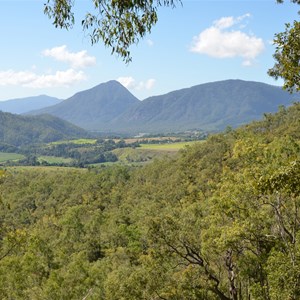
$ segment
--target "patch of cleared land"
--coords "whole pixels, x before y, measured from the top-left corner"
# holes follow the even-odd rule
[[[38,159],[39,162],[45,161],[50,164],[54,164],[57,163],[55,164],[66,163],[70,163],[74,160],[71,158],[67,158],[51,156],[42,156],[38,157]]]
[[[0,163],[3,163],[9,161],[16,161],[24,158],[24,155],[19,154],[15,153],[10,153],[0,152]]]
[[[98,139],[77,139],[75,140],[68,140],[53,142],[49,144],[55,145],[62,144],[76,144],[80,145],[89,144],[96,144],[97,140]]]
[[[142,149],[161,150],[162,151],[178,151],[186,146],[190,145],[196,142],[180,142],[176,143],[172,143],[152,144],[141,144],[140,147]]]

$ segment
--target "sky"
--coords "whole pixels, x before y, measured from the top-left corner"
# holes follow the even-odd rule
[[[277,4],[275,0],[193,0],[185,0],[175,8],[160,8],[158,12],[158,22],[153,28],[151,33],[130,48],[133,60],[127,66],[121,58],[111,54],[111,50],[99,43],[92,46],[86,33],[82,30],[81,21],[91,7],[92,0],[75,0],[75,26],[69,30],[57,29],[43,12],[45,0],[0,0],[0,101],[44,94],[62,99],[66,99],[78,92],[111,80],[118,80],[138,98],[142,100],[150,96],[165,94],[171,91],[209,82],[230,79],[238,79],[263,82],[274,85],[283,85],[281,80],[276,81],[267,75],[267,70],[274,65],[273,55],[275,48],[273,44],[274,33],[285,31],[285,24],[299,19],[298,11],[300,7],[287,1],[283,4]]]

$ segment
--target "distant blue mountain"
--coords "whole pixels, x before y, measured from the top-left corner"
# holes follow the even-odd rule
[[[101,130],[109,125],[111,121],[132,107],[137,105],[141,102],[134,96],[122,85],[117,81],[112,80],[98,85],[90,89],[76,93],[76,94],[56,105],[42,109],[30,112],[31,115],[46,114],[50,114],[68,121],[82,128],[90,130]]]
[[[85,129],[106,132],[135,134],[139,132],[156,133],[181,131],[193,129],[198,129],[208,131],[217,131],[222,130],[227,126],[236,127],[254,120],[262,119],[264,113],[271,113],[276,111],[280,105],[288,106],[299,99],[299,94],[291,95],[280,87],[258,82],[238,80],[226,80],[202,84],[153,97],[140,101],[136,98],[124,87],[116,81],[110,81],[99,85],[91,89],[76,94],[70,98],[56,105],[33,112],[29,114],[38,114],[47,113],[66,120]]]
[[[226,80],[202,84],[145,99],[137,106],[125,112],[112,122],[111,127],[120,130],[132,130],[135,128],[143,132],[171,132],[192,129],[201,129],[209,131],[218,131],[222,130],[228,126],[236,127],[252,121],[261,119],[264,113],[275,113],[280,105],[287,106],[300,99],[299,94],[292,95],[280,87],[258,82],[238,80]]]
[[[16,114],[21,114],[26,113],[30,111],[40,109],[60,103],[62,100],[52,97],[44,95],[40,95],[40,96],[12,99],[3,101],[0,101],[0,110],[4,112],[8,112]]]

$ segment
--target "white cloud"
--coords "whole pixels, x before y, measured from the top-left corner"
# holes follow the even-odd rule
[[[243,64],[245,66],[250,66],[258,55],[264,50],[264,43],[262,39],[257,37],[252,34],[247,34],[239,30],[229,29],[238,24],[246,18],[250,17],[250,13],[236,18],[232,17],[224,17],[218,20],[214,21],[213,25],[203,31],[197,36],[193,38],[193,42],[190,51],[201,54],[205,54],[217,58],[226,58],[241,57],[244,59]]]
[[[151,39],[147,39],[146,42],[149,47],[151,47],[155,44],[154,43]]]
[[[68,51],[66,44],[61,46],[56,47],[49,49],[47,49],[42,52],[43,55],[47,57],[51,57],[58,61],[69,63],[71,67],[75,69],[88,67],[96,64],[96,58],[88,55],[86,50],[84,50],[77,52],[72,52]]]
[[[39,75],[31,71],[15,71],[11,70],[5,71],[0,71],[0,86],[19,85],[26,87],[34,88],[38,89],[38,88],[61,87],[67,87],[86,79],[85,74],[81,71],[76,71],[72,69],[69,69],[65,71],[58,71],[53,74],[49,74],[45,75],[43,74]]]
[[[148,79],[145,83],[145,88],[148,90],[152,89],[156,81],[155,79]]]
[[[116,80],[118,81],[125,87],[128,89],[137,90],[148,90],[152,89],[156,81],[156,80],[152,78],[145,81],[136,81],[133,77],[129,76],[127,77],[120,77]]]
[[[222,18],[213,22],[215,28],[216,27],[222,29],[228,28],[234,25],[234,18],[232,17],[222,17]]]
[[[0,71],[0,86],[17,85],[23,85],[27,84],[31,82],[36,79],[36,74],[30,71],[20,71],[16,72],[12,70],[8,70],[6,71]]]
[[[135,79],[134,78],[129,76],[130,77],[120,77],[116,80],[118,81],[125,87],[128,89],[134,89],[136,85]]]

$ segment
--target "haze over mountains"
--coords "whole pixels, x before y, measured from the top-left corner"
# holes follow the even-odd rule
[[[15,114],[21,114],[26,113],[33,110],[42,109],[42,108],[51,106],[57,104],[63,100],[53,97],[52,97],[45,95],[39,95],[41,96],[37,96],[22,98],[12,99],[4,101],[0,101],[0,110],[4,112],[7,112]]]
[[[277,111],[279,105],[286,106],[297,100],[296,96],[290,94],[279,87],[257,82],[237,80],[226,80],[203,84],[175,91],[162,95],[150,97],[141,102],[117,81],[110,81],[99,85],[91,89],[80,92],[69,98],[53,106],[30,112],[35,115],[47,113],[61,118],[88,130],[103,132],[134,134],[140,132],[156,133],[181,131],[195,129],[201,129],[207,131],[214,131],[221,130],[229,125],[234,127],[262,118],[263,114]]]

